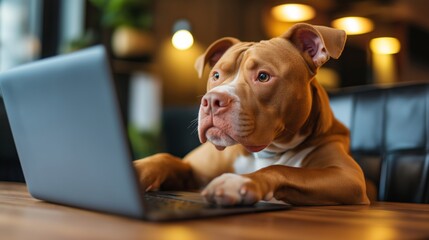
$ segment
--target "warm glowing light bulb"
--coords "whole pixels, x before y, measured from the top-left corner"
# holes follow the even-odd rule
[[[185,50],[190,48],[193,44],[194,40],[192,34],[187,30],[180,30],[176,32],[175,32],[172,38],[172,43],[174,47],[180,50]]]
[[[354,35],[363,34],[372,31],[374,27],[373,22],[369,19],[362,17],[343,17],[345,18],[341,18],[337,19],[332,22],[332,26],[335,28],[344,30],[349,35]]]
[[[311,7],[307,5],[301,4],[283,4],[273,7],[271,10],[272,15],[279,21],[290,22],[306,21],[315,17],[315,10]]]
[[[395,38],[391,37],[382,37],[378,38],[375,38],[370,41],[370,48],[373,53],[380,54],[394,54],[399,52],[401,47],[399,40]]]

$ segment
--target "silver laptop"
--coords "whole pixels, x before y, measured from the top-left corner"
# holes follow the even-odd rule
[[[35,198],[50,202],[98,211],[151,220],[166,220],[183,219],[262,211],[288,209],[288,205],[265,203],[261,202],[251,207],[220,208],[205,203],[198,193],[184,192],[157,192],[145,193],[139,188],[132,162],[132,157],[113,82],[105,50],[102,46],[96,46],[78,52],[42,60],[18,67],[0,74],[0,85],[9,121],[29,192]]]

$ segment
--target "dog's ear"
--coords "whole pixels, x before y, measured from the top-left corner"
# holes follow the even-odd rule
[[[332,57],[336,59],[341,55],[346,41],[346,35],[345,31],[327,27],[310,25],[311,24],[300,23],[293,26],[285,33],[281,37],[288,39],[300,50],[304,57],[304,58],[310,66],[314,70],[321,66]]]
[[[212,67],[213,67],[222,56],[229,48],[235,44],[240,42],[238,39],[230,37],[226,37],[218,40],[213,43],[209,46],[205,52],[205,53],[198,57],[195,63],[195,68],[198,73],[198,75],[201,79],[203,72],[204,68],[207,63]]]

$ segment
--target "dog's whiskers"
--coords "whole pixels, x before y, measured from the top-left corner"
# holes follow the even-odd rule
[[[188,129],[190,128],[194,128],[193,129],[191,133],[191,135],[196,133],[198,130],[198,117],[194,119],[190,122],[190,123],[188,127]]]

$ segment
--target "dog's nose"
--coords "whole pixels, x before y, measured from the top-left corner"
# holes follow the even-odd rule
[[[217,114],[228,109],[230,104],[232,101],[232,99],[228,94],[219,92],[210,92],[205,95],[204,96],[201,101],[201,107],[205,113],[209,113],[210,111],[214,114]]]

